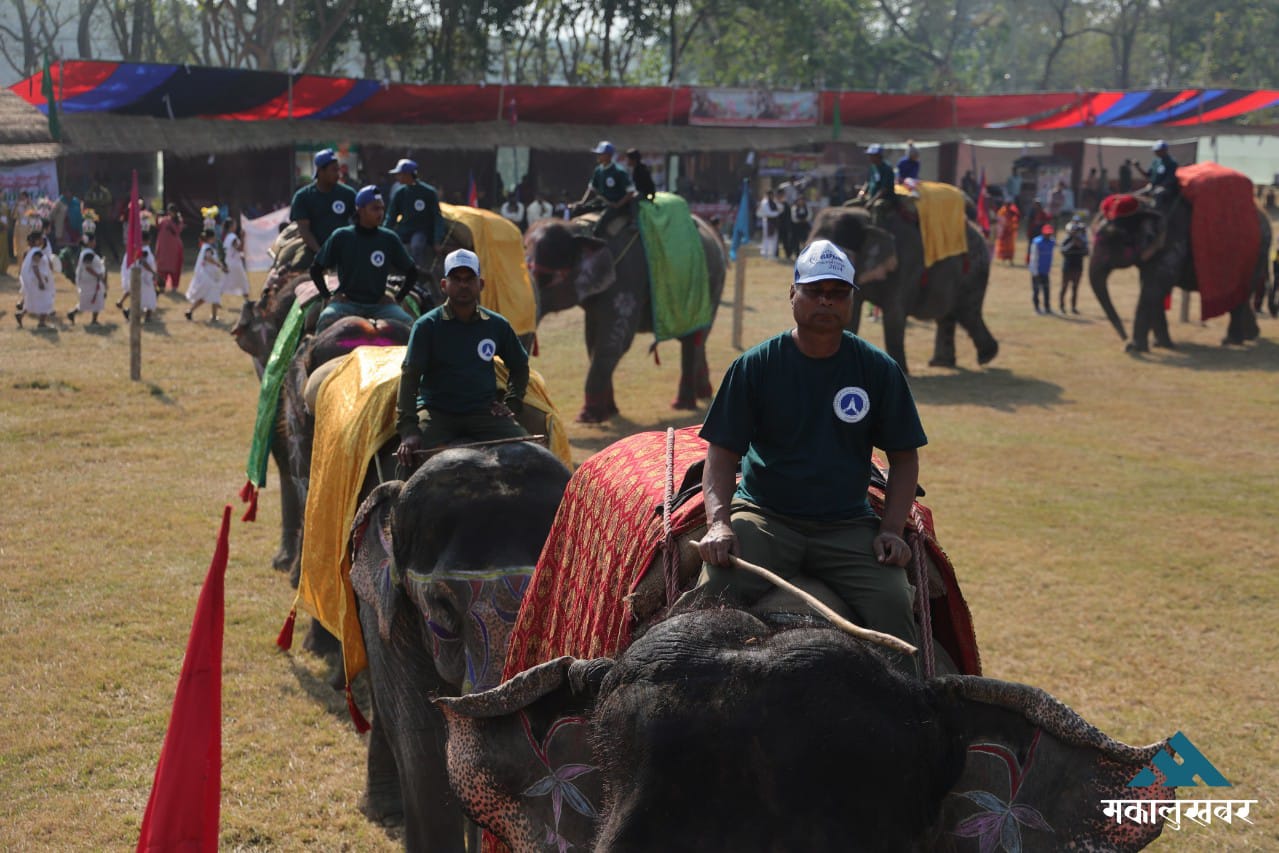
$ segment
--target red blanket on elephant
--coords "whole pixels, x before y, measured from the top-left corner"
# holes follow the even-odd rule
[[[1215,163],[1206,162],[1179,168],[1177,174],[1181,192],[1191,204],[1191,247],[1201,303],[1201,318],[1205,320],[1223,314],[1247,299],[1251,290],[1261,236],[1251,180],[1240,173]]]
[[[504,678],[562,655],[586,658],[617,655],[630,644],[634,624],[625,597],[635,589],[664,539],[661,513],[666,481],[666,434],[648,431],[618,441],[586,460],[571,478],[517,618],[509,646]],[[946,595],[932,602],[933,633],[964,674],[980,675],[980,663],[969,609],[961,594],[953,567],[937,542],[930,511],[916,501],[908,524],[921,536],[941,576]],[[690,466],[705,458],[707,445],[697,434],[700,427],[690,427],[675,432],[673,481],[677,490]],[[700,492],[673,512],[672,529],[676,537],[705,523],[704,505]],[[870,499],[877,512],[882,510],[882,493],[872,487]]]

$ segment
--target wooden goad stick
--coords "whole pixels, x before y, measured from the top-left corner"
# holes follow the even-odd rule
[[[766,580],[775,586],[798,597],[838,628],[851,636],[906,654],[915,655],[919,651],[916,647],[894,636],[864,628],[845,619],[815,597],[768,570],[731,554],[729,558],[734,567],[756,575]],[[691,541],[694,547],[700,546],[700,541]]]

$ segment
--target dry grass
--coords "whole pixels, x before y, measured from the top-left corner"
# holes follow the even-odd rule
[[[923,483],[972,607],[988,675],[1039,684],[1117,738],[1140,744],[1183,730],[1237,787],[1211,795],[1258,799],[1257,826],[1191,827],[1165,836],[1160,849],[1279,847],[1277,732],[1279,633],[1274,511],[1279,455],[1274,436],[1279,405],[1279,321],[1264,320],[1262,342],[1243,351],[1218,348],[1224,322],[1172,326],[1180,351],[1128,358],[1089,294],[1081,296],[1082,318],[1036,317],[1024,268],[994,273],[986,315],[1003,351],[989,369],[977,369],[970,344],[960,341],[960,371],[928,369],[932,328],[912,323],[908,341],[914,387],[931,442],[923,455]],[[79,327],[42,335],[13,328],[14,281],[0,279],[0,474],[3,491],[0,710],[0,849],[121,849],[134,844],[159,751],[196,597],[211,554],[220,509],[240,486],[256,394],[251,367],[221,327],[183,321],[178,301],[162,300],[164,323],[145,335],[145,383],[127,381],[127,328],[110,324],[97,335]],[[278,653],[272,644],[292,598],[286,579],[270,570],[278,505],[274,486],[264,493],[260,524],[233,527],[226,610],[222,848],[394,850],[395,842],[356,811],[363,775],[363,746],[315,660]],[[642,340],[617,372],[622,417],[607,427],[573,427],[578,458],[629,432],[698,420],[669,410],[677,369],[676,347],[664,344],[660,368],[645,356]],[[580,311],[550,318],[542,328],[539,367],[568,417],[579,407],[585,365]],[[788,326],[787,268],[754,258],[749,264],[745,340],[753,342]],[[731,359],[728,304],[711,339],[711,370],[718,375]],[[1114,284],[1118,303],[1130,315],[1136,280],[1128,275]],[[880,344],[879,327],[864,323],[863,333]]]

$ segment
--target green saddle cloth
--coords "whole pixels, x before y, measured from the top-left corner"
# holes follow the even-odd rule
[[[672,193],[657,193],[652,202],[642,200],[636,203],[640,233],[648,265],[655,338],[659,341],[682,337],[710,327],[713,310],[709,289],[709,278],[701,236],[684,199]]]

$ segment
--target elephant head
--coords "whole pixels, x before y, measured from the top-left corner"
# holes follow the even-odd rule
[[[873,224],[869,211],[862,207],[833,207],[822,210],[815,219],[810,239],[828,239],[845,250],[853,261],[856,269],[856,279],[859,286],[884,280],[898,268],[898,260],[895,239],[889,232]]]
[[[279,268],[273,268],[257,301],[246,301],[235,324],[230,331],[239,348],[251,356],[260,377],[270,356],[276,337],[294,302],[296,286],[305,276]]]
[[[437,700],[449,727],[447,753],[452,787],[470,816],[520,852],[558,845],[617,850],[677,849],[796,850],[949,848],[991,850],[1002,840],[1011,849],[1139,849],[1159,834],[1163,823],[1120,826],[1104,819],[1102,799],[1173,799],[1173,789],[1125,787],[1167,742],[1136,749],[1112,740],[1039,689],[976,677],[956,676],[920,681],[899,676],[876,651],[830,628],[799,628],[775,633],[747,613],[725,609],[680,614],[656,625],[615,661],[563,658],[541,665],[484,694]]]
[[[1122,338],[1128,338],[1123,323],[1115,308],[1108,292],[1108,277],[1112,270],[1148,264],[1162,248],[1164,237],[1164,217],[1152,208],[1142,208],[1132,214],[1112,220],[1101,218],[1094,224],[1094,242],[1089,264],[1089,280],[1094,293],[1109,320]]]
[[[413,606],[421,613],[427,644],[441,679],[463,692],[485,689],[499,683],[505,662],[507,642],[525,590],[568,479],[568,471],[549,451],[528,442],[483,449],[458,448],[435,455],[419,468],[408,481],[384,484],[366,500],[356,527],[365,531],[354,551],[352,579],[361,598],[377,604],[379,631],[388,635],[396,607]]]
[[[528,265],[538,292],[539,317],[574,307],[590,297],[606,291],[616,280],[613,253],[605,242],[580,230],[572,224],[554,220],[542,220],[530,227],[525,236],[525,248]]]

